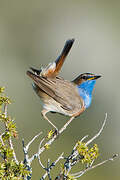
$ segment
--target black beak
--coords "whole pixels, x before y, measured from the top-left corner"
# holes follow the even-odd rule
[[[95,75],[93,79],[97,79],[101,77],[101,75]]]

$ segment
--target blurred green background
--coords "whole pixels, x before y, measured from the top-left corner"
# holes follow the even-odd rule
[[[32,81],[27,77],[26,72],[29,68],[31,66],[38,68],[42,65],[44,66],[56,59],[64,45],[65,41],[70,38],[76,38],[75,42],[65,63],[61,72],[61,75],[66,79],[71,80],[81,73],[86,72],[91,72],[101,74],[102,78],[97,82],[92,104],[88,110],[75,120],[71,124],[66,131],[51,147],[47,152],[42,154],[42,160],[45,165],[47,162],[47,157],[54,161],[62,151],[67,155],[71,152],[73,145],[80,139],[87,134],[91,137],[96,133],[101,126],[106,112],[108,113],[108,121],[102,134],[95,142],[99,145],[100,151],[100,156],[97,162],[109,158],[112,154],[120,152],[120,129],[120,112],[119,108],[120,106],[120,74],[120,0],[101,1],[93,0],[64,0],[59,1],[55,0],[48,1],[36,0],[0,0],[0,86],[6,86],[6,92],[11,98],[13,102],[9,109],[9,113],[15,118],[19,132],[19,139],[13,143],[15,143],[18,159],[23,159],[22,146],[21,140],[24,136],[26,143],[35,135],[42,130],[44,137],[51,127],[41,116],[41,107],[39,99],[33,91],[31,85]],[[119,158],[117,160],[106,164],[85,174],[81,179],[86,180],[114,180],[120,180],[120,163]],[[60,128],[69,118],[56,114],[49,114],[49,118]],[[36,159],[33,164],[33,179],[36,180],[44,174]],[[37,151],[40,139],[39,137],[31,147],[30,154]],[[56,168],[51,174],[57,174],[60,169]],[[77,172],[80,167],[81,166],[78,166]]]

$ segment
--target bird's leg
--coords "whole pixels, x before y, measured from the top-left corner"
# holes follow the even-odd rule
[[[55,128],[58,133],[58,128],[47,118],[46,113],[50,112],[49,111],[45,109],[44,108],[41,112],[41,113],[44,118],[45,119]]]

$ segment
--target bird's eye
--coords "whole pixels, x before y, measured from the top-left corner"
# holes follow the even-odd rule
[[[87,80],[87,77],[85,76],[81,77],[85,80]]]

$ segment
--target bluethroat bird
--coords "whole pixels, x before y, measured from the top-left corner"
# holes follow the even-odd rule
[[[31,71],[27,71],[27,75],[33,80],[33,88],[37,94],[41,99],[43,103],[43,109],[41,113],[46,120],[58,131],[57,127],[50,121],[46,115],[46,113],[51,112],[55,112],[69,116],[70,116],[70,120],[65,124],[69,124],[74,118],[78,116],[83,112],[90,106],[92,99],[92,93],[97,79],[101,77],[100,75],[96,75],[91,73],[86,73],[80,74],[77,78],[72,81],[65,80],[61,77],[58,76],[60,70],[65,60],[65,59],[69,52],[74,42],[74,38],[66,41],[65,45],[60,55],[55,61],[51,63],[46,67],[39,70],[35,69],[36,68],[31,68],[32,72]]]

